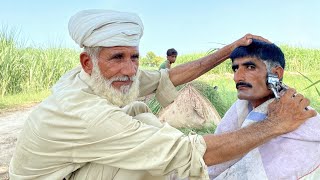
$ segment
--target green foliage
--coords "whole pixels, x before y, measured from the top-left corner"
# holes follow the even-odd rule
[[[159,67],[159,65],[165,60],[162,57],[158,56],[156,56],[156,54],[150,51],[151,52],[149,52],[145,55],[147,56],[140,59],[140,63],[142,66],[155,67]]]
[[[39,49],[41,48],[18,48],[12,36],[6,37],[5,34],[0,34],[0,96],[3,97],[4,95],[31,92],[36,92],[49,89],[65,72],[71,69],[78,64],[78,53],[75,51],[63,48]]]
[[[150,108],[153,113],[154,114],[156,114],[157,115],[160,111],[162,108],[161,106],[154,96],[148,101],[147,100],[147,104],[149,108]]]
[[[3,112],[7,111],[9,109],[15,109],[26,106],[31,105],[29,104],[33,105],[40,102],[47,97],[50,93],[49,89],[45,91],[30,93],[22,93],[11,95],[7,95],[4,97],[0,97],[0,114]]]
[[[195,133],[201,135],[209,134],[213,134],[215,131],[216,127],[217,126],[213,124],[212,126],[206,127],[200,129],[192,128],[180,128],[178,129],[186,135],[188,135],[190,133]]]
[[[217,74],[228,73],[232,73],[231,64],[231,60],[227,60],[222,63],[205,74]],[[177,60],[175,61],[178,63],[175,63],[176,65],[181,64],[188,62],[190,62],[197,59],[201,58],[209,54],[205,53],[196,53],[194,54],[190,54],[178,56]]]
[[[286,59],[286,71],[295,72],[319,72],[320,70],[319,62],[320,58],[320,49],[308,49],[302,48],[292,47],[285,45],[281,45],[283,46],[279,46],[285,55]]]
[[[320,80],[319,80],[315,82],[314,82],[307,76],[299,72],[300,76],[301,75],[311,83],[311,85],[310,85],[304,89],[302,90],[310,89],[308,88],[314,87],[319,96],[320,96],[320,92],[316,86],[319,82],[320,84]]]

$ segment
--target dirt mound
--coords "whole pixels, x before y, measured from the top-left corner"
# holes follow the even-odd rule
[[[159,116],[160,121],[164,122],[168,122],[172,126],[178,128],[184,127],[193,128],[201,128],[205,127],[212,126],[212,124],[217,124],[220,122],[221,118],[218,112],[208,100],[190,84],[188,84],[182,89],[181,89],[177,98],[174,102],[165,108],[160,111]]]

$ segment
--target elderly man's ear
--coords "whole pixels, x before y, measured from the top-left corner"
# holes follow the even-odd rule
[[[284,70],[281,66],[277,66],[277,67],[272,68],[272,73],[277,75],[280,80],[282,79],[284,74]]]
[[[80,62],[84,71],[88,74],[91,75],[93,67],[93,63],[91,57],[86,53],[88,52],[82,52],[80,55]]]

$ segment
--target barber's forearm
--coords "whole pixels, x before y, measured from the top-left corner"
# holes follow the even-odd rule
[[[217,135],[210,134],[203,136],[207,146],[207,149],[204,155],[204,161],[208,166],[220,163],[237,158],[242,156],[251,150],[260,145],[281,134],[277,129],[272,127],[272,124],[267,121],[261,121],[263,122],[256,123],[249,126],[233,132]]]
[[[216,52],[212,54],[195,61],[180,65],[174,68],[169,71],[169,76],[171,80],[175,86],[189,82],[195,79],[208,71],[227,59],[235,48],[241,46],[245,46],[249,45],[252,41],[252,39],[256,39],[261,40],[266,42],[270,42],[262,37],[250,34],[246,34],[245,36],[230,44],[222,48]]]
[[[197,78],[210,70],[224,61],[228,58],[235,47],[234,44],[230,44],[220,49],[214,53],[194,61],[179,65],[169,70],[169,75],[170,79],[175,86],[177,86],[191,81]]]

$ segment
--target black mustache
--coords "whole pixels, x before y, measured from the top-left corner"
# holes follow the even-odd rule
[[[252,88],[252,85],[250,83],[242,82],[238,82],[240,83],[236,83],[236,88],[238,89],[239,86],[245,86],[251,88]]]

